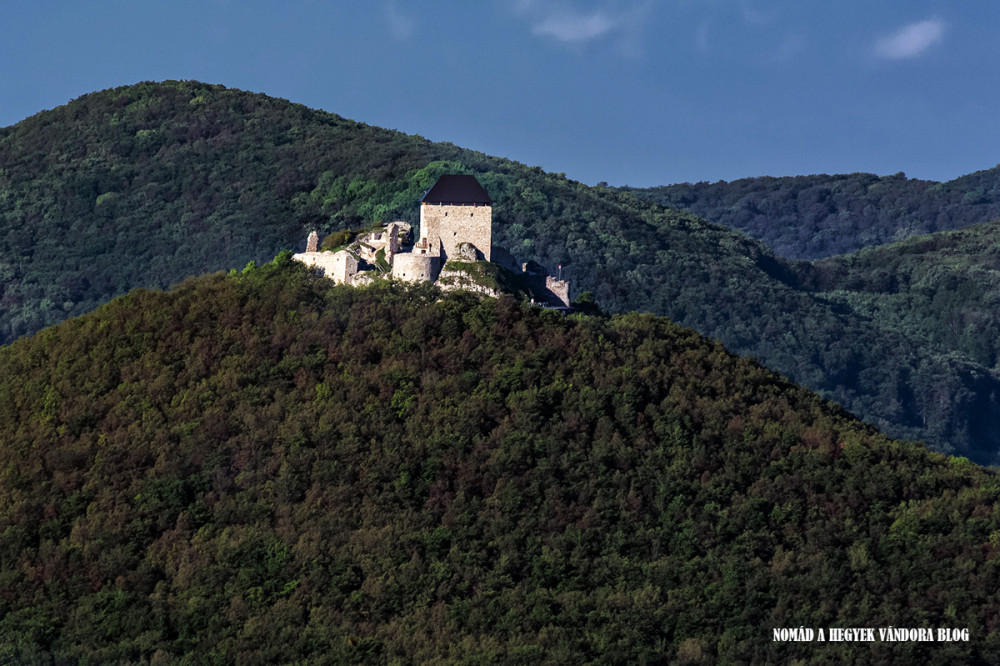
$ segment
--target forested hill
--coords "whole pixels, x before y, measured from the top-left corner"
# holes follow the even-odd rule
[[[366,125],[267,96],[192,82],[144,83],[91,94],[0,131],[0,335],[5,342],[93,307],[134,287],[164,287],[190,276],[267,260],[283,249],[303,245],[309,229],[325,232],[399,218],[416,222],[419,198],[441,173],[475,173],[494,201],[494,243],[508,247],[520,261],[534,260],[551,269],[561,263],[576,292],[592,291],[601,307],[610,312],[649,311],[693,328],[842,403],[847,409],[897,437],[925,440],[932,446],[992,463],[1000,450],[1000,375],[953,350],[859,314],[802,286],[801,267],[776,257],[766,246],[733,231],[609,188],[588,187],[534,167]]]
[[[996,476],[968,462],[887,438],[814,395],[666,319],[630,313],[605,319],[563,316],[515,302],[392,284],[355,289],[317,278],[285,256],[263,267],[191,279],[170,293],[141,290],[0,350],[0,662],[9,663],[893,663],[996,663],[999,657],[1000,491]],[[773,628],[890,627],[968,629],[968,642],[773,642]]]
[[[903,174],[884,177],[861,173],[846,175],[821,175],[775,178],[769,176],[732,181],[688,183],[652,188],[622,188],[641,198],[694,213],[706,219],[741,231],[765,243],[780,256],[793,259],[815,259],[853,252],[862,248],[901,240],[912,235],[955,229],[1000,217],[1000,166],[943,183],[906,178]]]
[[[842,304],[858,314],[897,330],[908,331],[911,336],[924,338],[928,343],[946,347],[985,367],[1000,368],[1000,219],[953,231],[912,237],[900,242],[816,262],[803,283],[823,298]]]

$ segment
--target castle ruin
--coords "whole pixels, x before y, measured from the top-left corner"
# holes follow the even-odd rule
[[[369,232],[335,252],[318,251],[316,232],[310,233],[306,252],[293,255],[294,259],[314,267],[336,282],[356,285],[370,282],[374,275],[383,274],[406,282],[436,282],[448,261],[467,264],[494,261],[496,253],[492,243],[492,200],[473,175],[443,175],[421,199],[419,237],[411,245],[404,240],[412,236],[411,226],[403,221],[396,221],[379,230]],[[535,263],[533,269],[510,266],[512,257],[505,251],[500,251],[500,265],[523,277],[533,293],[538,293],[542,302],[561,307],[569,307],[569,283],[552,277]],[[466,285],[469,281],[449,279],[440,283],[443,289],[451,284]],[[449,269],[448,276],[452,279],[456,271]]]

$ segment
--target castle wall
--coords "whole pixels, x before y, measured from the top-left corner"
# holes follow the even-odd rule
[[[400,251],[404,245],[412,244],[413,240],[410,237],[412,229],[411,225],[405,221],[399,220],[390,223],[386,228],[390,234],[390,243],[394,234],[396,247],[392,248],[392,253],[394,254]]]
[[[472,243],[481,255],[480,259],[490,261],[492,253],[492,207],[488,205],[449,205],[423,204],[420,208],[420,235],[437,248],[439,240],[442,263],[448,259],[457,256],[457,245],[464,242]]]
[[[478,284],[472,276],[460,270],[443,271],[446,261],[467,262],[484,261],[495,262],[516,273],[520,272],[533,298],[543,303],[570,306],[570,282],[555,279],[540,265],[530,262],[519,267],[515,258],[501,247],[494,248],[492,244],[492,208],[487,194],[473,177],[452,175],[441,177],[438,182],[425,196],[420,207],[420,237],[413,240],[411,225],[403,221],[393,221],[382,229],[369,232],[351,244],[351,251],[317,252],[318,234],[314,231],[308,237],[307,252],[293,255],[294,259],[319,270],[327,277],[338,283],[361,285],[369,283],[382,275],[380,271],[358,271],[359,262],[375,262],[379,251],[384,251],[393,278],[409,282],[438,282],[443,290],[464,289],[488,295],[497,295],[497,289]],[[470,203],[430,203],[434,202],[465,201]]]
[[[393,257],[392,273],[393,277],[405,281],[412,282],[431,281],[435,279],[435,273],[437,258],[436,256],[407,253],[400,253]]]
[[[357,273],[357,259],[348,252],[343,250],[334,253],[326,252],[310,252],[294,254],[292,259],[321,270],[324,276],[332,279],[337,283],[350,283]]]
[[[558,280],[551,276],[546,276],[545,283],[546,290],[553,296],[559,300],[562,306],[566,307],[570,307],[570,284],[568,281]]]
[[[387,228],[386,260],[391,264],[393,256],[398,253],[400,248],[399,235],[399,227],[394,224],[390,224]]]

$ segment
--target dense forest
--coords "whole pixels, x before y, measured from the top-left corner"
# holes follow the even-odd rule
[[[849,307],[853,311],[897,330],[906,330],[911,335],[956,351],[981,366],[1000,369],[1000,221],[995,220],[959,230],[909,238],[904,241],[816,262],[812,268],[803,271],[803,286],[813,289],[822,297]]]
[[[782,257],[809,260],[853,252],[863,248],[898,241],[913,235],[956,229],[1000,217],[1000,167],[971,174],[945,183],[906,178],[902,173],[885,177],[862,173],[843,175],[821,175],[775,178],[770,176],[732,181],[688,183],[650,188],[621,188],[643,199],[691,212],[711,221],[739,230],[765,243]]]
[[[507,247],[518,260],[562,267],[577,293],[590,291],[605,312],[652,312],[691,327],[815,390],[897,438],[924,440],[934,448],[993,464],[1000,451],[1000,373],[940,339],[931,342],[921,332],[855,309],[812,288],[809,265],[782,259],[764,245],[740,233],[607,187],[588,187],[534,167],[374,127],[263,95],[192,82],[144,83],[91,94],[0,131],[0,340],[7,342],[94,307],[135,287],[167,287],[190,276],[268,260],[284,248],[302,247],[309,229],[330,233],[397,218],[416,222],[418,199],[441,173],[475,173],[494,200],[494,243]],[[991,330],[972,327],[967,334],[989,336]]]
[[[0,350],[0,598],[0,663],[792,663],[996,663],[1000,656],[1000,487],[996,476],[970,463],[885,437],[832,404],[677,324],[648,314],[567,317],[518,302],[389,283],[358,289],[319,279],[284,254],[269,264],[187,280],[170,292],[140,290]],[[968,642],[774,642],[774,627],[967,627]]]

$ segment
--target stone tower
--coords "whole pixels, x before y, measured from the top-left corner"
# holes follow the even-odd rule
[[[475,248],[478,259],[490,261],[492,252],[492,215],[491,198],[473,175],[442,175],[421,200],[420,215],[420,240],[426,239],[431,254],[438,254],[441,258],[441,264],[458,256],[458,246],[463,243],[469,243]]]
[[[306,252],[316,252],[318,248],[318,234],[314,229],[309,235],[307,239],[307,243]]]

